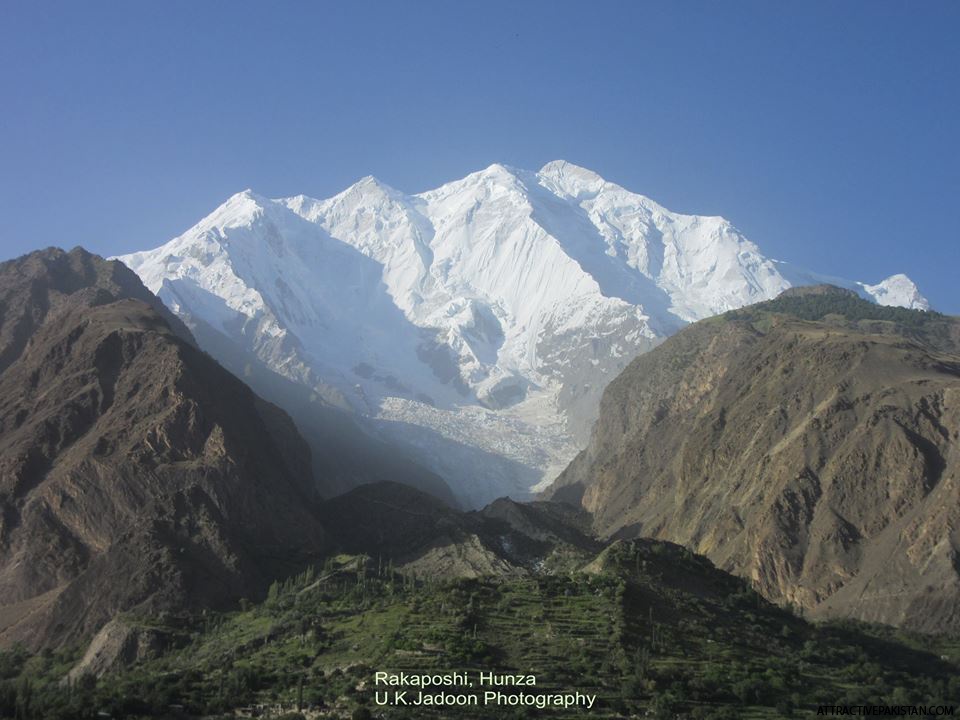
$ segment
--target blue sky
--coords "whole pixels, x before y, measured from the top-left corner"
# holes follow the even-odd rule
[[[11,257],[41,246],[81,244],[103,255],[157,246],[190,226],[234,192],[248,187],[272,197],[299,193],[326,198],[368,173],[410,193],[427,189],[497,162],[533,170],[557,157],[577,162],[676,211],[725,215],[771,256],[824,272],[874,282],[897,271],[909,273],[938,309],[960,314],[956,275],[960,260],[960,42],[960,3],[951,0],[914,2],[559,2],[236,2],[6,2],[0,10],[0,258]]]

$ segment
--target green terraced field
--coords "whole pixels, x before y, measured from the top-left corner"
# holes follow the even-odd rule
[[[746,585],[678,546],[648,541],[613,544],[580,573],[509,578],[434,580],[399,574],[372,558],[343,556],[273,587],[267,600],[233,611],[186,618],[128,618],[124,621],[159,634],[165,646],[126,669],[97,679],[79,675],[67,686],[60,681],[79,654],[66,652],[29,657],[18,650],[2,655],[0,705],[11,716],[26,718],[95,717],[100,710],[116,717],[223,717],[243,713],[272,717],[291,716],[352,718],[539,717],[772,718],[813,715],[817,704],[956,702],[960,696],[957,643],[851,624],[813,625],[763,600]],[[515,708],[499,706],[453,708],[380,706],[376,704],[374,672],[465,673],[472,679],[489,670],[536,675],[536,686],[522,691],[547,694],[578,691],[598,698],[592,709]],[[468,694],[484,690],[475,685],[441,689]]]

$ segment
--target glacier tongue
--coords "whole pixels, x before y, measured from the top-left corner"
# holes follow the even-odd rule
[[[368,176],[335,197],[320,201],[303,196],[270,201],[248,190],[237,194],[188,231],[159,248],[120,257],[169,307],[209,338],[223,336],[230,343],[210,342],[209,353],[237,352],[331,404],[356,411],[370,430],[445,477],[464,502],[475,507],[507,493],[520,499],[566,464],[585,440],[603,387],[631,360],[686,323],[772,297],[792,285],[830,282],[851,288],[876,302],[925,309],[929,305],[907,276],[895,275],[874,286],[818,275],[769,259],[724,218],[677,214],[573,164],[555,160],[536,173],[495,165],[430,191],[409,196]]]

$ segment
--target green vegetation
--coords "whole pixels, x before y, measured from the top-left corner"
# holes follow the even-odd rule
[[[786,293],[772,300],[729,312],[711,319],[706,323],[730,321],[746,322],[758,333],[765,335],[786,319],[820,323],[825,327],[869,335],[882,335],[905,339],[941,352],[955,354],[960,352],[960,325],[955,318],[933,311],[914,310],[900,307],[878,305],[862,299],[854,293],[827,286],[820,292]]]
[[[44,653],[33,656],[19,649],[0,654],[0,716],[21,720],[96,717],[99,711],[115,718],[154,717],[232,717],[239,708],[266,716],[366,718],[495,717],[571,717],[570,710],[400,708],[374,704],[373,671],[443,672],[492,670],[536,674],[536,692],[579,691],[598,695],[597,707],[572,715],[606,718],[636,715],[659,718],[780,718],[812,715],[817,704],[957,702],[960,698],[959,647],[943,641],[850,623],[813,625],[765,601],[740,580],[714,569],[709,562],[679,547],[647,540],[611,545],[584,572],[522,578],[426,579],[394,571],[390,564],[374,558],[342,556],[272,587],[266,601],[231,612],[176,618],[125,619],[132,624],[147,622],[166,638],[167,650],[100,679],[83,675],[66,684],[61,681],[80,652]]]
[[[720,318],[746,320],[755,324],[758,330],[765,331],[769,326],[773,315],[784,315],[807,321],[839,322],[848,327],[857,327],[882,332],[885,326],[892,332],[939,340],[938,335],[949,335],[950,317],[934,311],[923,311],[891,306],[878,305],[864,300],[853,293],[834,289],[829,289],[819,294],[784,294],[773,300],[760,303],[724,314]]]
[[[851,293],[834,292],[815,295],[806,295],[796,296],[784,295],[770,301],[764,302],[734,313],[749,313],[759,311],[785,314],[809,321],[819,321],[830,315],[840,315],[850,322],[869,320],[894,322],[904,327],[913,328],[921,327],[932,321],[944,320],[948,317],[933,311],[913,310],[901,307],[877,305],[862,299]]]

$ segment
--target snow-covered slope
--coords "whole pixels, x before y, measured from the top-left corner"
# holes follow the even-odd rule
[[[248,191],[237,194],[192,229],[158,249],[120,257],[187,323],[225,336],[254,362],[366,418],[372,432],[396,442],[444,476],[467,503],[475,506],[507,493],[520,498],[567,463],[585,437],[603,386],[630,360],[688,322],[772,297],[791,285],[827,282],[846,286],[879,303],[926,309],[927,302],[907,276],[896,275],[872,286],[823,276],[768,259],[724,218],[680,215],[570,163],[556,160],[535,173],[496,165],[428,192],[409,196],[368,177],[327,201],[300,196],[272,201]],[[208,350],[215,355],[225,346],[217,341]]]

